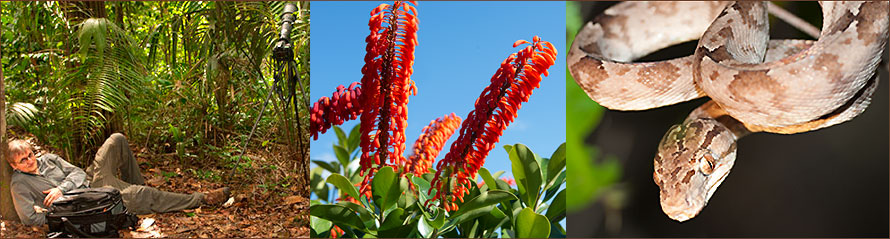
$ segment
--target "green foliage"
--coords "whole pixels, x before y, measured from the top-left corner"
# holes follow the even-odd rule
[[[278,37],[280,16],[285,2],[130,2],[106,3],[107,16],[85,16],[91,11],[81,11],[77,2],[0,2],[2,67],[7,86],[8,118],[9,124],[35,136],[38,140],[78,166],[87,166],[95,150],[110,133],[124,132],[134,145],[145,146],[149,153],[172,155],[186,165],[192,166],[234,168],[241,172],[250,169],[301,172],[308,162],[296,164],[287,163],[255,166],[246,156],[238,163],[241,145],[246,139],[254,120],[260,116],[260,107],[271,87],[276,69],[270,56],[273,42]],[[300,144],[308,145],[308,131],[296,131],[297,115],[308,115],[305,107],[285,109],[276,96],[260,121],[255,136],[249,144],[251,151],[288,151]],[[296,55],[296,72],[307,87],[309,82],[309,2],[299,2],[291,37]],[[305,159],[294,151],[277,157]],[[309,93],[296,88],[297,97]],[[308,126],[308,117],[302,117],[303,124]],[[203,177],[219,177],[199,173]]]
[[[566,125],[571,125],[572,130],[566,130],[566,146],[565,153],[568,160],[567,164],[573,165],[567,173],[568,181],[567,185],[571,185],[572,193],[566,195],[566,203],[569,211],[576,211],[581,209],[599,198],[599,193],[616,183],[620,177],[621,167],[617,160],[613,157],[607,157],[602,160],[596,148],[585,143],[585,139],[597,126],[605,109],[589,98],[585,92],[579,87],[567,69],[566,74],[566,106],[568,110],[566,117]],[[580,17],[578,2],[567,2],[566,15],[566,32],[567,46],[571,46],[574,36],[582,26],[584,20]]]
[[[338,142],[333,146],[337,159],[331,162],[316,160],[310,177],[312,192],[317,198],[311,202],[310,213],[311,237],[329,237],[333,226],[337,226],[345,231],[343,237],[423,237],[431,238],[444,237],[565,237],[565,230],[558,222],[565,218],[566,208],[565,174],[565,144],[561,145],[549,158],[541,158],[521,143],[506,147],[511,156],[514,176],[517,182],[526,182],[517,187],[512,187],[497,177],[504,172],[492,174],[485,168],[479,170],[479,178],[486,183],[480,186],[473,183],[463,202],[457,202],[459,210],[447,212],[429,200],[436,192],[429,192],[431,180],[435,172],[418,177],[408,174],[402,177],[397,170],[389,166],[381,168],[375,175],[371,184],[372,195],[370,199],[359,196],[358,184],[364,179],[357,172],[358,134],[348,133],[335,126],[334,130],[338,136]],[[343,199],[347,197],[359,199],[357,203]],[[358,125],[349,132],[358,132]],[[537,180],[528,180],[533,177]]]
[[[512,162],[512,171],[517,184],[522,202],[528,207],[537,208],[540,188],[542,181],[542,175],[540,163],[532,152],[528,148],[523,145],[517,144],[518,145],[505,147],[509,154],[510,159]]]
[[[213,171],[209,170],[197,169],[199,170],[192,169],[188,169],[188,173],[189,172],[196,177],[202,179],[212,181],[219,181],[223,178],[221,176]]]
[[[401,192],[400,193],[398,182],[399,178],[391,167],[384,167],[379,170],[373,179],[371,184],[373,201],[378,208],[382,210],[387,210],[396,203]]]
[[[550,234],[550,223],[546,217],[536,213],[530,208],[523,208],[517,217],[515,226],[516,230],[516,238],[547,238]]]

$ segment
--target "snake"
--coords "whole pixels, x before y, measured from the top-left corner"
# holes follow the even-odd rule
[[[697,216],[729,173],[736,160],[737,140],[750,134],[761,132],[783,134],[792,134],[816,130],[851,120],[866,109],[877,86],[876,70],[888,39],[888,1],[819,2],[822,10],[823,23],[818,40],[770,39],[767,3],[742,1],[738,2],[623,2],[608,8],[600,15],[585,24],[576,36],[567,56],[568,67],[577,84],[598,104],[611,110],[636,111],[662,107],[703,97],[711,99],[690,113],[683,122],[672,126],[660,141],[654,161],[653,179],[659,188],[662,211],[671,219],[682,222]],[[632,62],[662,48],[698,39],[694,52],[684,57],[652,62]]]

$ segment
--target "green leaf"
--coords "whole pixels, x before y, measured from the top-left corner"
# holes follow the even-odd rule
[[[499,189],[495,180],[491,175],[489,171],[485,168],[480,168],[478,172],[478,175],[480,175],[485,183],[490,189]]]
[[[330,221],[313,216],[310,216],[310,228],[317,233],[322,233],[331,229],[333,225],[331,221]]]
[[[333,148],[338,161],[339,161],[341,165],[348,165],[351,159],[349,154],[343,146],[334,145]]]
[[[549,160],[547,171],[547,182],[550,183],[555,179],[559,173],[565,169],[566,165],[566,160],[565,156],[566,144],[562,143],[558,148],[552,155]]]
[[[483,216],[478,219],[480,223],[480,229],[484,234],[480,234],[480,237],[490,237],[491,233],[495,231],[495,229],[499,228],[502,224],[508,221],[508,219],[505,213],[497,207],[493,207],[489,214]]]
[[[498,171],[493,174],[492,175],[493,178],[497,178],[496,179],[501,177],[505,172],[506,171],[500,170]],[[508,152],[507,152],[508,154],[510,153]]]
[[[332,163],[324,162],[326,161],[316,160],[312,160],[313,163],[315,163],[320,167],[332,173],[339,173],[339,165],[332,165]]]
[[[401,208],[397,208],[390,213],[389,213],[384,221],[381,225],[378,235],[378,237],[383,238],[404,238],[413,232],[412,228],[416,228],[417,218],[413,219],[409,218],[412,214],[407,212]]]
[[[433,178],[434,180],[435,174],[433,173],[426,173],[422,175],[423,179],[427,181],[428,182],[432,182]]]
[[[366,229],[364,224],[355,211],[341,205],[331,204],[324,204],[320,205],[315,205],[310,207],[310,215],[331,221],[335,224],[343,225],[355,228],[363,231]]]
[[[553,183],[546,188],[545,195],[542,201],[547,201],[551,199],[552,197],[556,195],[562,185],[565,184],[566,176],[566,171],[562,171],[553,182]]]
[[[383,222],[380,226],[379,231],[383,231],[392,229],[401,226],[406,216],[405,211],[401,208],[397,208],[389,213],[383,221]]]
[[[428,221],[424,215],[424,219],[419,221],[417,228],[418,233],[424,238],[430,238],[434,229],[428,222]]]
[[[451,215],[452,218],[456,218],[463,214],[478,208],[482,208],[488,206],[494,205],[503,201],[508,200],[514,200],[518,198],[511,193],[506,191],[500,190],[491,190],[489,191],[481,192],[480,195],[468,201],[461,206],[458,211]]]
[[[431,197],[428,193],[431,186],[429,181],[428,181],[422,177],[413,177],[412,180],[414,183],[415,187],[418,191],[418,198],[421,202],[425,202]]]
[[[453,229],[453,226],[460,224],[465,223],[482,216],[488,215],[497,205],[490,205],[466,211],[460,215],[455,217],[453,216],[448,218],[448,220],[443,227],[443,231]]]
[[[470,230],[468,231],[467,236],[469,238],[477,238],[479,237],[478,234],[480,230],[479,227],[479,223],[481,223],[477,220],[473,221],[472,226],[470,226]]]
[[[430,231],[433,229],[440,229],[443,225],[446,219],[445,211],[438,207],[425,207],[423,201],[416,201],[415,204],[418,209],[422,214],[425,226],[429,227]],[[427,209],[433,210],[429,212]]]
[[[333,127],[333,128],[335,132],[338,139],[338,146],[344,147],[344,149],[348,149],[348,142],[346,136],[344,132],[340,127],[336,126]]]
[[[503,146],[507,153],[511,152],[513,150],[514,146],[512,145],[505,145]]]
[[[427,218],[427,221],[428,225],[436,229],[439,229],[444,225],[446,217],[445,215],[445,211],[440,208],[436,207],[435,206],[433,210],[436,212],[436,213],[433,218]]]
[[[545,215],[552,223],[556,223],[564,218],[566,214],[566,189],[562,189],[553,200],[547,210]]]
[[[398,175],[394,172],[392,167],[387,166],[380,169],[374,176],[371,183],[372,197],[374,202],[381,211],[388,209],[397,202],[400,195],[400,186],[398,180]]]
[[[362,124],[356,124],[352,129],[349,136],[349,148],[347,148],[348,152],[352,152],[356,150],[355,149],[359,147],[361,138],[360,135],[361,134],[360,129],[360,125]]]
[[[550,159],[548,158],[542,158],[538,157],[537,159],[539,163],[539,165],[542,169],[542,178],[546,186],[547,181],[548,182],[550,181],[546,180],[550,178],[550,176],[547,170],[546,170],[549,166]]]
[[[537,202],[542,181],[542,174],[540,166],[537,161],[533,152],[524,145],[520,144],[516,144],[510,152],[509,156],[512,163],[512,171],[520,193],[520,200],[530,207],[537,207]]]
[[[551,228],[550,223],[546,217],[536,213],[530,208],[524,208],[517,217],[514,227],[517,238],[547,238],[550,234],[550,230]]]
[[[310,180],[310,185],[313,192],[321,199],[327,201],[329,196],[328,188],[324,180],[321,175],[323,168],[317,167],[311,170],[310,175],[311,173]]]
[[[331,183],[341,191],[341,193],[345,193],[351,197],[357,199],[360,197],[358,191],[348,179],[340,174],[334,173],[329,176],[326,181],[327,183]]]
[[[373,228],[374,226],[374,221],[370,211],[366,208],[365,207],[358,204],[346,201],[341,201],[336,203],[337,205],[341,205],[346,207],[358,213],[360,219],[364,222],[366,227],[369,228]]]
[[[406,174],[405,177],[399,177],[400,192],[406,192],[401,194],[399,198],[398,204],[400,208],[407,208],[412,205],[414,205],[415,201],[417,200],[413,193],[408,192],[410,189],[409,184],[410,178],[414,176],[411,174]]]

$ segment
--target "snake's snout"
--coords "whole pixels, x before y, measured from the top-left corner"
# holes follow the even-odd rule
[[[697,212],[688,210],[688,207],[679,206],[673,207],[666,207],[662,203],[662,208],[666,215],[670,218],[677,221],[682,222],[686,221],[696,216]]]
[[[661,205],[664,213],[670,218],[677,221],[682,222],[686,221],[696,216],[700,212],[702,207],[697,206],[690,202],[685,200],[675,200],[671,201],[662,201]]]

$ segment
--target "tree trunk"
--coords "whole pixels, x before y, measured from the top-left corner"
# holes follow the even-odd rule
[[[6,118],[5,80],[4,79],[2,69],[0,69],[0,162],[0,188],[0,217],[5,220],[10,220],[19,221],[13,205],[10,188],[10,181],[12,173],[12,168],[8,163],[6,157],[7,148],[8,146],[6,134],[7,125]]]
[[[73,24],[79,23],[84,20],[91,17],[96,18],[106,18],[107,15],[104,1],[58,1],[68,21]]]

